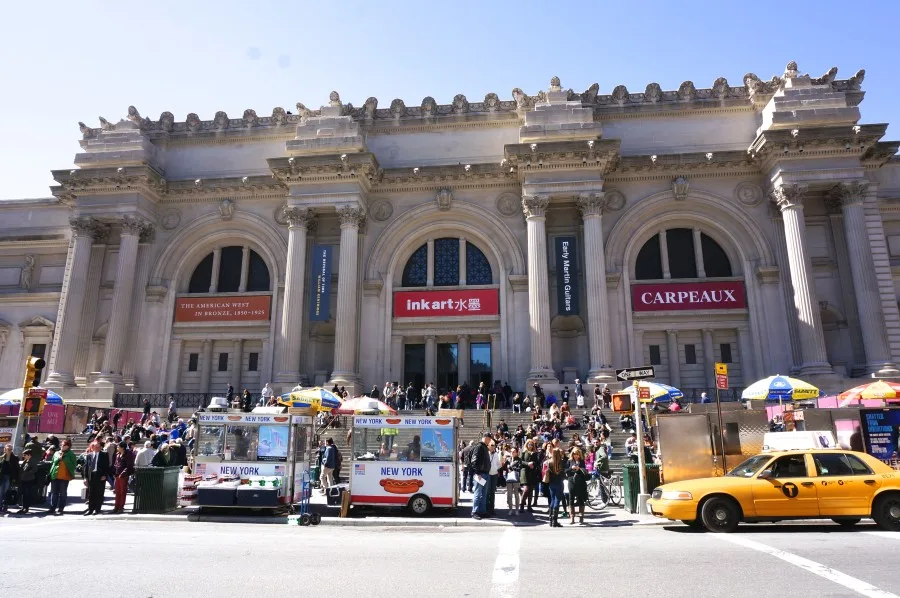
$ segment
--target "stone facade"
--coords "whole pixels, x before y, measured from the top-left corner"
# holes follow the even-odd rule
[[[482,379],[508,381],[514,387],[612,381],[614,368],[654,363],[660,380],[685,388],[712,387],[712,361],[730,361],[734,387],[774,373],[795,373],[832,390],[845,386],[849,377],[892,376],[899,361],[900,167],[896,143],[882,140],[885,124],[859,124],[864,72],[839,80],[836,69],[812,78],[790,62],[782,75],[765,81],[750,73],[734,88],[723,77],[704,90],[687,81],[671,92],[652,82],[643,93],[565,90],[558,79],[532,97],[515,88],[509,101],[490,93],[477,103],[459,95],[447,106],[426,97],[418,106],[396,99],[385,109],[372,97],[356,108],[334,93],[320,110],[275,108],[268,117],[247,109],[239,119],[220,112],[209,122],[192,113],[180,123],[167,111],[154,121],[131,107],[121,121],[86,127],[73,170],[54,171],[53,200],[7,200],[0,205],[0,388],[17,387],[24,354],[41,352],[49,361],[45,382],[73,398],[110,400],[115,392],[218,392],[231,382],[236,388],[338,383],[360,391],[390,380],[437,382],[441,386]],[[323,280],[317,248],[332,247],[328,280]]]

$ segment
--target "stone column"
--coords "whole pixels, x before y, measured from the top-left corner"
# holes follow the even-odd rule
[[[390,376],[393,381],[397,381],[405,387],[407,381],[403,380],[404,374],[403,370],[404,352],[404,338],[400,335],[393,335],[391,339],[390,372]]]
[[[205,339],[202,343],[202,352],[200,374],[200,380],[201,392],[209,394],[210,390],[212,367],[212,362],[213,340]]]
[[[462,334],[458,336],[458,384],[461,385],[465,382],[469,381],[470,374],[471,356],[470,350],[469,337]],[[494,368],[495,359],[492,355],[492,368]]]
[[[275,370],[275,382],[296,385],[299,381],[299,372],[302,335],[307,236],[313,217],[312,210],[292,207],[283,210],[289,225],[289,234],[282,319],[280,329],[280,352]]]
[[[693,235],[695,259],[697,272],[697,276],[700,278],[705,278],[706,276],[702,247],[702,238],[700,229],[696,227],[693,230]]]
[[[429,238],[427,241],[427,247],[426,286],[431,288],[434,284],[434,239]]]
[[[667,330],[667,352],[670,380],[669,384],[675,387],[679,387],[681,383],[680,374],[680,366],[679,351],[677,335],[677,331],[673,330]]]
[[[182,364],[182,351],[183,343],[182,339],[175,339],[173,338],[170,343],[168,358],[166,387],[165,391],[169,393],[174,393],[179,392],[179,381]]]
[[[117,261],[116,276],[110,317],[109,319],[103,363],[98,382],[108,384],[121,384],[123,380],[122,373],[124,355],[130,326],[131,308],[133,299],[138,249],[141,234],[148,229],[148,223],[139,217],[125,216],[122,221],[119,251]]]
[[[221,260],[221,247],[215,247],[213,253],[213,262],[211,274],[211,280],[209,289],[209,293],[216,293],[219,276]]]
[[[900,373],[891,361],[885,333],[885,322],[868,239],[863,204],[869,185],[868,181],[853,181],[848,183],[844,183],[835,188],[834,194],[841,201],[846,239],[850,260],[850,267],[866,358],[866,371],[879,377],[898,377]]]
[[[757,380],[757,374],[751,345],[749,328],[740,328],[737,330],[738,348],[740,356],[743,386],[747,386]]]
[[[506,380],[506,374],[501,366],[502,361],[500,353],[500,334],[495,333],[490,335],[491,343],[491,359],[492,377],[495,381],[500,378],[501,382]]]
[[[715,388],[715,360],[713,338],[713,330],[705,327],[702,331],[703,341],[703,347],[705,368],[704,377],[705,382],[711,387]]]
[[[98,223],[91,218],[72,218],[70,222],[73,234],[68,265],[65,274],[56,324],[57,338],[52,347],[49,366],[50,373],[45,382],[46,386],[71,386],[75,384],[74,371],[77,343],[80,330],[80,323],[86,290],[86,283],[94,235],[98,229]]]
[[[240,281],[238,291],[242,293],[246,292],[249,272],[249,264],[250,250],[248,246],[244,245],[242,249],[242,257]]]
[[[129,323],[128,337],[132,339],[141,338],[141,323],[150,268],[150,255],[152,248],[149,242],[152,238],[152,229],[147,228],[142,234],[139,243],[130,315],[128,319]],[[123,367],[123,376],[125,383],[137,387],[136,370],[141,348],[140,343],[127,343]]]
[[[528,374],[528,380],[555,383],[556,379],[552,366],[547,251],[547,245],[545,225],[546,213],[550,201],[548,196],[523,196],[523,209],[526,217],[528,254],[528,276],[531,368]]]
[[[77,344],[74,369],[76,382],[88,382],[92,364],[89,360],[92,348],[92,342],[95,329],[97,315],[97,306],[99,302],[100,282],[103,271],[104,260],[109,229],[105,226],[98,230],[94,237],[94,243],[91,249],[90,265],[88,270],[85,293],[81,315],[80,329]]]
[[[337,302],[335,331],[334,364],[332,375],[332,383],[353,386],[357,384],[356,358],[358,337],[358,292],[360,284],[358,277],[358,257],[359,229],[365,218],[365,210],[350,206],[344,206],[337,209],[341,225]]]
[[[459,285],[464,287],[467,283],[466,281],[467,273],[467,240],[462,236],[459,240]]]
[[[427,335],[425,338],[425,385],[435,382],[436,374],[436,340],[434,335]]]
[[[794,290],[794,302],[798,313],[800,349],[802,363],[800,367],[800,375],[831,374],[832,369],[828,361],[815,287],[810,256],[805,245],[805,225],[803,199],[807,189],[806,185],[784,184],[775,188],[772,194],[775,201],[782,213],[792,283]]]
[[[633,333],[634,343],[632,354],[633,363],[631,364],[635,367],[639,367],[646,364],[644,363],[643,344],[643,339],[644,331],[636,328]]]
[[[242,381],[242,354],[244,341],[241,339],[235,339],[233,346],[233,374],[232,376],[233,382],[236,392],[241,393],[243,392]]]
[[[576,203],[582,214],[584,225],[584,267],[585,271],[589,357],[588,384],[601,383],[613,381],[612,355],[610,333],[609,313],[602,220],[602,214],[606,204],[604,193],[580,195]]]
[[[660,250],[663,274],[664,279],[671,279],[667,242],[667,234],[665,228],[659,232],[660,246]]]

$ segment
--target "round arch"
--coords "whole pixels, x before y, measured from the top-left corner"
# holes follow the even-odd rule
[[[189,279],[197,265],[218,245],[237,245],[245,243],[262,257],[269,269],[271,286],[274,291],[283,279],[286,268],[287,244],[283,238],[280,230],[259,216],[245,212],[236,212],[232,218],[223,229],[221,218],[216,213],[199,218],[188,227],[174,236],[158,259],[152,273],[151,279],[172,281],[177,293],[186,291]]]

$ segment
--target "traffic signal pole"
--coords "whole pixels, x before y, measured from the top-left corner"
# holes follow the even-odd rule
[[[19,408],[13,442],[13,450],[15,454],[19,455],[24,446],[25,411],[26,403],[29,393],[33,386],[36,376],[46,365],[44,359],[37,357],[30,357],[26,360],[25,367],[25,374],[23,382],[23,393]]]

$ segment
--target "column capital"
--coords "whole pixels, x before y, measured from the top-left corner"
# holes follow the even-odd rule
[[[429,335],[425,335],[425,340],[428,341],[435,341],[435,337],[436,338],[434,334],[427,334]]]
[[[285,207],[283,210],[283,215],[289,226],[289,228],[304,228],[309,229],[313,224],[315,220],[315,217],[311,209],[306,208],[292,207]]]
[[[591,216],[601,216],[607,205],[607,200],[603,192],[597,192],[595,193],[588,193],[580,194],[576,200],[576,205],[584,218]]]
[[[532,196],[526,195],[522,198],[523,211],[526,218],[545,217],[546,211],[550,202],[549,196],[545,195],[536,195]]]
[[[712,328],[707,327],[702,329],[702,333],[705,335],[712,335],[714,331]]]
[[[143,235],[150,227],[150,223],[145,219],[139,216],[133,215],[124,215],[119,223],[122,230],[122,235],[139,236]]]
[[[831,200],[843,207],[862,203],[867,193],[870,186],[870,182],[866,180],[852,180],[842,182],[831,189],[829,195]]]
[[[337,212],[340,222],[341,228],[350,227],[359,229],[364,224],[366,216],[366,211],[361,208],[349,205],[345,205],[337,207]]]
[[[802,208],[804,199],[808,189],[807,184],[782,184],[774,187],[770,194],[772,200],[779,209],[783,212],[788,209],[799,207]]]
[[[459,334],[457,337],[458,342],[463,342],[468,340],[468,335],[463,334]]]
[[[97,231],[101,226],[99,222],[90,217],[73,217],[68,220],[74,236],[89,237],[94,237]]]
[[[666,333],[669,338],[672,338],[677,337],[677,330],[666,330]]]

